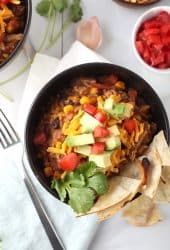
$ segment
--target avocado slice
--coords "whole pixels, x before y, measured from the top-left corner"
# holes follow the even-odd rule
[[[91,154],[89,157],[89,161],[91,161],[95,163],[96,163],[97,166],[102,168],[106,168],[112,165],[110,157],[111,157],[111,152],[104,152],[104,153],[99,155]]]
[[[87,113],[85,111],[84,113],[80,120],[80,123],[82,126],[83,131],[87,133],[88,132],[93,132],[96,127],[99,126],[103,126],[102,123],[101,123],[96,119]]]
[[[106,145],[106,149],[108,150],[112,150],[118,147],[121,147],[121,141],[119,137],[114,135],[111,135],[110,137],[105,140]]]
[[[84,146],[78,146],[78,147],[74,149],[74,152],[87,156],[89,156],[91,153],[91,146],[86,145]]]
[[[107,129],[111,132],[109,133],[116,135],[114,136],[119,136],[120,134],[120,132],[117,125],[114,125],[110,127]]]
[[[133,105],[129,103],[118,103],[120,104],[116,104],[113,109],[112,111],[112,115],[111,113],[112,117],[113,117],[117,119],[123,119],[131,117],[131,116],[133,113]]]
[[[92,133],[88,133],[90,134],[85,134],[73,136],[67,137],[65,141],[66,141],[67,145],[71,147],[77,146],[81,146],[91,144],[95,143],[94,142],[94,138]]]
[[[110,114],[112,114],[113,109],[114,105],[115,104],[113,99],[111,98],[107,98],[104,103],[103,107],[104,111],[105,111]]]

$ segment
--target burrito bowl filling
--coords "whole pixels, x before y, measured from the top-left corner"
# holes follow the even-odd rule
[[[86,213],[91,210],[98,200],[106,195],[110,192],[110,186],[109,182],[112,177],[116,177],[114,184],[118,180],[120,173],[126,168],[128,163],[135,161],[146,152],[157,130],[156,124],[152,120],[150,107],[140,96],[138,92],[134,89],[127,87],[125,82],[118,79],[118,77],[113,74],[108,75],[96,78],[88,77],[81,77],[74,79],[64,93],[58,95],[52,99],[50,107],[44,114],[35,130],[33,140],[37,153],[37,157],[41,160],[44,174],[51,182],[51,188],[56,190],[61,200],[69,204],[77,214]],[[142,161],[142,165],[146,168],[151,164],[146,157]],[[124,177],[120,177],[125,181]]]
[[[4,62],[14,50],[19,42],[20,41],[22,40],[23,36],[23,32],[25,21],[25,10],[26,10],[25,6],[24,1],[16,0],[0,0],[0,64]]]

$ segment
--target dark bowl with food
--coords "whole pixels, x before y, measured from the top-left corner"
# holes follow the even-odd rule
[[[31,20],[32,10],[32,4],[31,0],[10,0],[5,3],[0,3],[0,7],[1,13],[5,13],[6,14],[2,14],[2,24],[0,30],[0,69],[1,69],[15,58],[16,55],[22,48],[26,39],[29,29]]]
[[[106,124],[106,118],[109,125],[108,129],[112,126],[116,126],[123,130],[128,139],[132,134],[134,123],[127,113],[126,119],[121,117],[119,112],[123,112],[132,106],[136,104],[134,112],[134,116],[135,124],[139,124],[142,119],[143,132],[145,135],[145,140],[137,155],[143,154],[148,143],[150,143],[155,133],[163,130],[168,144],[170,140],[169,123],[164,107],[159,97],[147,82],[135,73],[125,68],[111,64],[105,63],[88,63],[71,68],[59,74],[49,81],[37,96],[32,106],[28,116],[25,133],[25,142],[27,155],[32,171],[45,189],[58,199],[57,191],[51,188],[51,181],[53,177],[57,179],[59,177],[63,178],[61,170],[62,166],[66,170],[73,170],[75,159],[70,158],[67,162],[61,162],[59,170],[57,160],[59,161],[63,156],[49,158],[47,154],[57,150],[57,147],[61,149],[61,142],[63,142],[63,136],[61,133],[61,123],[63,132],[67,123],[68,132],[70,124],[73,122],[73,118],[78,119],[80,106],[83,105],[84,110],[86,110],[86,116],[92,115],[95,111],[95,122],[102,122]],[[112,97],[121,100],[121,103],[116,104],[113,113],[119,115],[124,122],[121,128],[122,120],[118,121],[109,117],[109,103]],[[95,105],[99,104],[103,97],[105,100],[103,105],[108,112],[104,114],[100,107],[96,115]],[[133,160],[135,152],[141,142],[137,141],[132,151],[127,154],[129,159]],[[93,121],[86,122],[86,127],[93,125],[94,118],[90,116]],[[98,151],[102,151],[102,147],[93,147],[93,152]],[[94,134],[102,132],[95,129]],[[48,157],[48,160],[44,162],[43,157]],[[73,133],[74,128],[72,127],[69,133]],[[107,175],[111,174],[112,170],[108,170]],[[108,144],[109,151],[113,145]],[[42,149],[45,151],[43,156],[41,154]],[[68,145],[73,145],[70,139]],[[60,107],[65,111],[62,114]],[[126,104],[129,99],[131,104]],[[65,144],[63,144],[62,150],[64,150]],[[80,158],[84,163],[84,157]],[[86,138],[85,140],[91,140],[91,138]],[[105,133],[107,129],[101,131]],[[124,144],[121,148],[126,148]],[[124,163],[127,163],[127,159],[125,159]],[[56,141],[60,138],[60,142]],[[100,146],[103,145],[100,141]],[[82,141],[79,143],[82,145]],[[89,141],[89,144],[93,143]]]

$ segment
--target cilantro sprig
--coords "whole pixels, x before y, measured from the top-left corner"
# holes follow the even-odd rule
[[[63,180],[53,180],[51,184],[51,188],[55,189],[60,197],[61,201],[66,201],[64,200],[68,199],[68,203],[76,213],[85,213],[89,211],[92,207],[97,196],[105,194],[107,192],[108,188],[107,178],[102,171],[97,168],[95,163],[93,162],[89,162],[82,164],[76,168],[78,169],[73,172],[67,172]]]
[[[61,36],[66,29],[71,23],[72,22],[77,22],[81,20],[83,13],[80,0],[71,0],[73,1],[67,0],[42,0],[37,4],[36,9],[37,13],[42,16],[47,18],[49,20],[48,21],[44,38],[42,43],[40,47],[40,51],[43,48],[48,37],[49,37],[49,42],[46,48],[51,48],[57,41]],[[58,33],[54,36],[54,33],[55,27],[57,23],[57,16],[65,11],[66,10],[68,10],[69,14],[67,20],[65,20],[63,25]]]

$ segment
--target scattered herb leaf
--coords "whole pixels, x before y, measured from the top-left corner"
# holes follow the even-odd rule
[[[107,178],[101,170],[99,170],[94,162],[89,162],[79,165],[75,171],[67,172],[63,180],[53,180],[51,186],[51,188],[55,189],[57,192],[59,196],[62,201],[66,201],[65,200],[68,194],[69,201],[68,202],[75,212],[80,213],[84,213],[90,210],[94,203],[95,198],[99,195],[106,193],[108,189]]]
[[[103,173],[97,173],[97,174],[93,176],[88,179],[88,186],[92,188],[96,191],[98,195],[102,195],[106,193],[108,189],[108,185],[107,178]]]
[[[49,0],[43,0],[37,4],[36,9],[36,10],[39,15],[47,17],[49,12],[51,3],[50,2]]]
[[[69,191],[69,195],[70,199],[69,200],[69,204],[73,209],[75,212],[80,213],[85,213],[89,211],[93,205],[94,203],[95,198],[95,194],[93,190],[89,188],[83,187],[85,188],[71,188]]]

